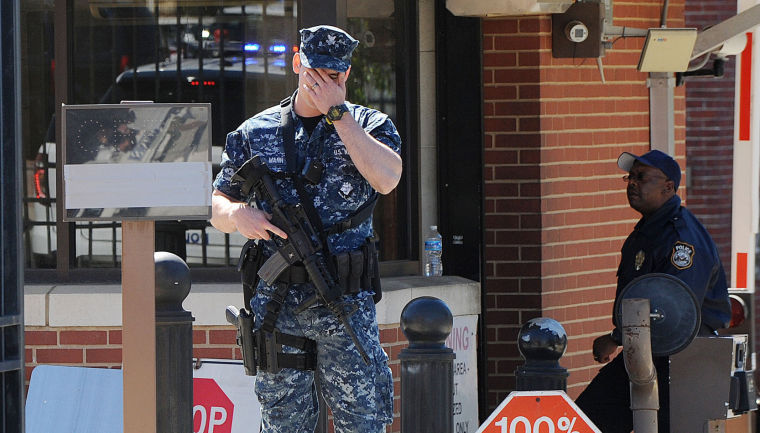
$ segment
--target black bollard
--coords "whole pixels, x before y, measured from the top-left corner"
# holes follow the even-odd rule
[[[516,391],[562,390],[566,392],[568,373],[566,369],[560,366],[558,361],[564,353],[567,345],[567,335],[561,324],[555,320],[548,318],[536,318],[530,320],[523,325],[518,335],[518,348],[526,363],[516,369]]]
[[[163,433],[185,433],[193,431],[193,422],[192,335],[192,314],[182,308],[182,303],[189,293],[191,288],[190,271],[187,265],[180,257],[168,252],[155,252],[154,255],[155,267],[156,315],[156,365],[157,431]]]
[[[401,351],[399,358],[401,362],[401,433],[453,433],[453,360],[455,356],[452,349],[446,347],[444,343],[453,328],[453,317],[451,311],[443,301],[433,297],[420,297],[409,302],[403,309],[400,319],[401,329],[409,342],[409,346]]]

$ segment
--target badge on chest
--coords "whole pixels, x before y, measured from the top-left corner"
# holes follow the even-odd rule
[[[693,245],[681,241],[677,241],[672,251],[671,256],[671,262],[677,269],[682,270],[690,268],[693,264],[693,259],[695,251]]]

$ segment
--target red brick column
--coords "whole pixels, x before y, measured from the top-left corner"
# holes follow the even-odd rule
[[[542,19],[533,17],[520,18],[490,19],[483,20],[483,33],[485,156],[484,175],[485,179],[486,275],[485,293],[487,310],[484,317],[487,329],[489,408],[493,408],[515,387],[514,371],[521,359],[515,342],[522,323],[541,314],[541,202],[540,187],[541,167],[540,102],[540,78],[539,51],[542,41],[539,32]]]
[[[560,364],[569,369],[568,393],[574,398],[597,372],[590,353],[592,339],[611,329],[611,316],[620,246],[640,216],[629,208],[624,193],[623,173],[615,166],[618,155],[625,150],[640,153],[649,149],[649,95],[645,75],[636,70],[643,39],[619,39],[603,58],[606,85],[602,83],[595,59],[554,59],[551,54],[551,16],[483,19],[486,217],[486,314],[490,410],[514,389],[514,370],[523,362],[515,342],[520,325],[534,316],[552,317],[562,323],[569,335],[568,349]],[[614,24],[641,28],[658,27],[662,2],[615,2],[615,18]],[[675,114],[676,158],[685,166],[684,91],[676,89]],[[668,26],[683,26],[683,1],[670,1]]]

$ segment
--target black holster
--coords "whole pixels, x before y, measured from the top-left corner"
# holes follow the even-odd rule
[[[270,332],[263,329],[254,330],[255,326],[255,318],[246,308],[238,310],[231,306],[227,308],[227,321],[237,327],[237,344],[240,346],[246,375],[255,376],[259,370],[277,374],[282,368],[290,368],[304,370],[315,370],[317,362],[317,350],[315,341],[304,337],[281,333],[275,329]],[[283,346],[289,346],[301,350],[303,353],[283,353]]]

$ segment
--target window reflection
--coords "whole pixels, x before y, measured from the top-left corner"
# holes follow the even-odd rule
[[[392,0],[359,0],[348,3],[347,31],[361,42],[352,56],[352,69],[347,87],[349,101],[377,109],[389,115],[399,128],[396,103],[396,44],[395,22],[393,18],[394,4]],[[380,198],[374,214],[375,227],[380,239],[382,260],[393,260],[408,258],[401,255],[400,240],[401,233],[400,226],[404,222],[399,220],[399,188],[389,194]],[[404,141],[403,146],[411,144]]]
[[[171,103],[210,103],[212,108],[211,134],[213,167],[215,176],[226,135],[253,114],[277,104],[297,87],[297,76],[291,71],[291,58],[299,43],[296,0],[206,2],[199,0],[177,2],[89,0],[74,0],[66,20],[69,29],[69,73],[58,72],[72,89],[67,104],[109,104],[124,101],[147,101]],[[66,225],[56,221],[56,212],[55,73],[55,2],[51,0],[21,1],[22,37],[22,123],[24,154],[24,236],[27,268],[52,268],[56,266],[56,233]],[[404,39],[393,27],[399,0],[352,0],[346,3],[347,30],[362,41],[354,56],[348,100],[387,112],[398,126],[397,87],[397,42]],[[157,247],[186,257],[191,266],[234,266],[243,240],[239,235],[225,235],[208,226],[207,221],[186,221],[179,223],[157,223]],[[112,267],[120,265],[121,245],[119,223],[75,222],[74,227],[74,267]],[[400,238],[408,235],[405,199],[398,190],[380,199],[375,214],[376,228],[380,234],[383,260],[408,259]],[[404,146],[412,145],[405,136]]]

